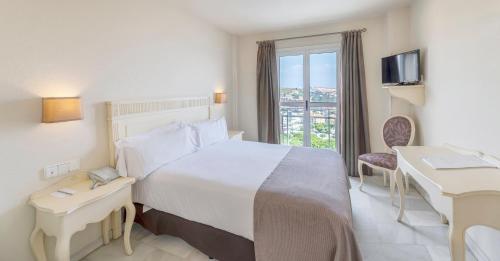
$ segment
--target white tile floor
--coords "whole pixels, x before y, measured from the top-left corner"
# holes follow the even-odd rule
[[[365,261],[443,261],[450,260],[448,245],[448,226],[441,224],[439,216],[413,188],[407,195],[407,209],[402,223],[398,223],[395,218],[398,210],[398,198],[392,205],[387,186],[383,188],[383,182],[380,176],[366,178],[363,192],[358,190],[359,179],[351,179],[352,185],[351,194],[355,232]],[[98,249],[82,260],[87,261],[197,261],[208,260],[208,257],[178,238],[167,236],[155,236],[138,225],[134,225],[132,236],[132,242],[134,250],[133,256],[126,256],[123,251],[122,240],[116,240],[109,244]],[[466,260],[470,261],[477,261],[469,253]]]
[[[353,211],[354,227],[364,260],[369,261],[399,260],[412,261],[450,261],[450,256],[448,246],[448,226],[440,223],[440,217],[412,186],[407,196],[405,216],[402,223],[396,222],[396,216],[399,209],[399,199],[397,192],[393,205],[388,192],[388,188],[383,186],[383,180],[381,176],[374,176],[366,179],[363,191],[358,190],[359,179],[351,179],[352,187],[351,196]],[[468,254],[467,261],[477,261],[472,255]]]

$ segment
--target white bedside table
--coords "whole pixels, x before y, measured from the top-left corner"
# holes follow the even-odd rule
[[[44,249],[44,235],[55,236],[56,238],[55,257],[57,261],[70,261],[70,240],[72,235],[76,232],[85,229],[87,224],[103,221],[103,240],[105,244],[109,243],[109,218],[107,218],[111,213],[125,207],[126,211],[126,217],[124,239],[125,250],[127,255],[131,255],[133,251],[130,245],[130,234],[135,214],[135,208],[132,202],[131,195],[131,185],[135,182],[135,178],[125,177],[121,177],[105,185],[100,186],[93,190],[90,190],[91,182],[85,173],[79,173],[64,179],[57,183],[41,191],[32,194],[28,203],[36,208],[36,220],[35,227],[30,238],[30,242],[35,256],[38,261],[47,261]],[[63,198],[54,197],[50,194],[62,187],[71,189],[77,192],[73,195]]]
[[[239,141],[243,140],[243,137],[244,131],[234,130],[229,130],[228,133],[229,139],[234,140],[241,140]]]

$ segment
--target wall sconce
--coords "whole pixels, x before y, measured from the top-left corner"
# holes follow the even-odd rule
[[[226,94],[222,92],[218,92],[220,93],[215,93],[215,103],[218,104],[226,103]]]
[[[69,121],[78,120],[82,120],[82,109],[81,104],[80,97],[52,97],[48,98],[42,98],[42,123],[51,123]]]

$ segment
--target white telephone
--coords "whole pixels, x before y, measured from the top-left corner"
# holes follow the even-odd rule
[[[105,167],[100,169],[89,171],[88,175],[89,177],[92,181],[91,189],[93,189],[100,185],[104,185],[119,177],[118,172],[114,169],[110,167]]]

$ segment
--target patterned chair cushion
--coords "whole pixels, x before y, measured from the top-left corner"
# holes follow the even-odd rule
[[[392,170],[395,170],[397,166],[397,159],[396,155],[387,153],[367,153],[369,154],[364,154],[359,156],[358,159],[360,160],[376,166]]]
[[[391,118],[384,124],[383,129],[383,137],[384,141],[389,148],[391,148],[394,146],[405,146],[409,145],[412,133],[412,124],[406,117],[396,116]]]

